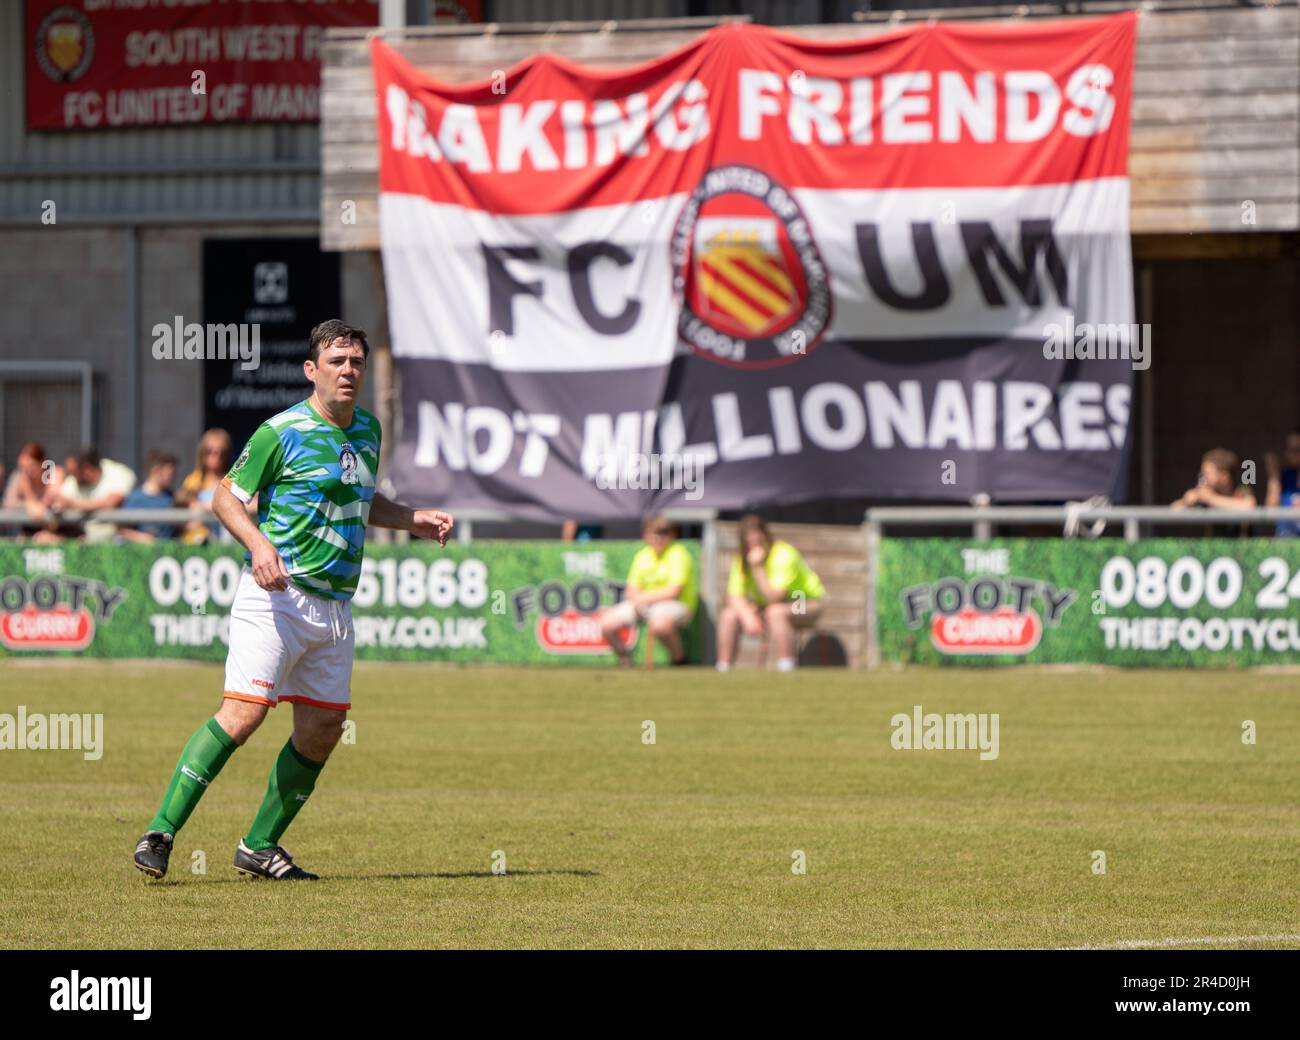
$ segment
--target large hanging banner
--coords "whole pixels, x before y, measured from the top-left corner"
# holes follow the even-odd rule
[[[464,508],[505,508],[522,516],[609,519],[670,507],[735,508],[840,495],[962,501],[982,492],[1004,502],[1119,494],[1129,429],[1132,371],[1149,363],[1149,341],[1133,325],[1127,162],[1136,17],[1132,15],[1013,25],[934,24],[841,42],[819,42],[756,26],[722,26],[656,62],[611,72],[540,54],[486,81],[452,86],[431,79],[377,39],[372,44],[381,157],[380,219],[390,327],[401,383],[401,432],[392,476],[402,497]]]

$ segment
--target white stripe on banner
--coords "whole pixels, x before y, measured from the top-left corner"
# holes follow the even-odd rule
[[[390,322],[395,356],[486,364],[503,371],[606,371],[667,365],[678,352],[678,300],[674,292],[673,233],[688,198],[684,195],[558,214],[501,216],[387,192],[379,200]],[[1049,325],[1128,325],[1134,320],[1129,236],[1129,183],[1124,177],[1054,185],[995,189],[797,190],[792,193],[807,220],[830,282],[833,314],[825,338],[930,340],[950,336],[1043,340]],[[1047,226],[1061,266],[1055,271],[1046,248],[1036,251],[1027,271],[1024,235],[1037,225]],[[728,218],[725,234],[752,234],[760,246],[773,217]],[[925,273],[919,261],[926,239],[933,239],[935,264]],[[698,257],[711,226],[701,219],[693,237]],[[755,291],[779,306],[781,287],[758,285]],[[900,306],[899,298],[924,304]]]

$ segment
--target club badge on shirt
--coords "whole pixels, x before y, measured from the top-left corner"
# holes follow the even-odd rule
[[[358,468],[358,460],[354,449],[351,444],[346,442],[340,447],[339,460],[341,471],[341,483],[348,485],[359,483]]]

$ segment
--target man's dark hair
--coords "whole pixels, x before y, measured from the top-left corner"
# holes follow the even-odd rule
[[[92,447],[85,447],[77,451],[72,457],[78,467],[101,468],[101,457],[99,451]]]
[[[347,324],[339,319],[329,319],[317,325],[311,332],[309,351],[310,360],[314,363],[319,363],[319,356],[321,348],[339,337],[356,342],[361,348],[364,356],[368,356],[369,349],[366,333],[361,329]]]

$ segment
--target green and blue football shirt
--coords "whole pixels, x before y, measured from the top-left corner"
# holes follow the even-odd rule
[[[374,415],[357,406],[351,425],[344,429],[332,425],[305,400],[264,422],[255,432],[223,482],[245,505],[257,495],[258,527],[280,554],[294,583],[308,593],[335,600],[348,600],[356,589],[363,558],[366,526],[375,488],[381,437],[380,424]]]

